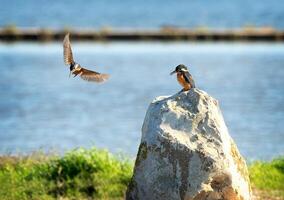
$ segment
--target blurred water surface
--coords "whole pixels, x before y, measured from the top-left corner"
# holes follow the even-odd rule
[[[0,26],[11,25],[11,24],[22,27],[50,27],[54,28],[71,27],[101,27],[105,26],[116,27],[155,28],[163,26],[202,27],[202,26],[214,28],[227,28],[249,26],[272,26],[278,28],[284,28],[284,5],[283,0],[271,0],[267,1],[251,0],[235,0],[231,1],[225,0],[181,0],[177,1],[167,0],[157,0],[153,1],[149,0],[123,0],[125,1],[109,0],[86,1],[78,0],[62,0],[58,1],[52,0],[15,0],[11,1],[5,0],[1,0],[0,15]]]
[[[111,73],[111,79],[106,83],[101,85],[85,82],[79,79],[68,78],[68,67],[63,66],[62,47],[59,43],[40,44],[30,43],[0,44],[0,67],[1,71],[0,86],[0,153],[28,152],[42,148],[46,150],[53,148],[59,151],[63,151],[77,147],[89,147],[93,145],[109,149],[113,152],[123,152],[131,156],[135,156],[140,140],[142,123],[149,103],[157,96],[174,94],[181,89],[173,76],[169,76],[169,72],[178,64],[183,63],[189,66],[199,88],[204,90],[219,100],[229,130],[243,155],[249,159],[268,159],[284,153],[284,131],[283,127],[284,115],[284,44],[247,43],[155,43],[73,43],[75,57],[82,65],[103,72]]]

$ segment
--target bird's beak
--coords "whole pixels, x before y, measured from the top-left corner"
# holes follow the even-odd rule
[[[172,75],[176,73],[175,69],[174,71],[173,71],[169,74]]]
[[[72,71],[70,71],[69,75],[69,79],[70,78]]]

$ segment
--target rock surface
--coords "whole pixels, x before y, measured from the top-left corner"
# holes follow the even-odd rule
[[[142,129],[142,137],[134,169],[134,174],[127,190],[126,199],[131,200],[176,200],[180,199],[189,200],[247,200],[251,199],[251,192],[246,164],[229,134],[222,115],[216,100],[203,91],[196,89],[191,89],[190,91],[179,93],[173,96],[167,97],[158,97],[152,102],[147,112]]]

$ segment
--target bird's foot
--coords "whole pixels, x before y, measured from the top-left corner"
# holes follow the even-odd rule
[[[182,90],[177,93],[179,94],[185,91],[183,88]]]

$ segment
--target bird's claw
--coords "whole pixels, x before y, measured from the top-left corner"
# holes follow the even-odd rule
[[[177,93],[179,94],[185,91],[183,88],[182,90]]]

